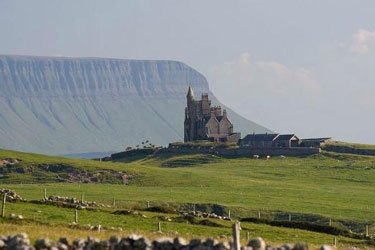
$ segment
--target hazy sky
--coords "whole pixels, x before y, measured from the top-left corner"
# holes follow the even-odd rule
[[[211,88],[220,100],[244,116],[276,131],[297,133],[301,137],[330,136],[340,140],[375,143],[375,0],[369,0],[228,0],[224,1],[216,0],[159,0],[83,1],[73,0],[56,1],[52,0],[38,1],[0,0],[0,54],[17,54],[59,56],[81,56],[150,59],[170,59],[182,61],[203,73],[207,78]]]

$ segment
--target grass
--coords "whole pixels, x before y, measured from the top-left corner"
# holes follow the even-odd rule
[[[353,143],[337,141],[331,141],[326,143],[327,146],[333,146],[346,147],[356,149],[371,150],[375,150],[375,145],[371,144],[367,144]]]
[[[101,162],[90,160],[86,160],[67,158],[55,156],[50,156],[38,154],[21,152],[17,151],[7,150],[0,150],[0,159],[11,158],[23,160],[20,162],[20,166],[27,166],[41,164],[64,164],[69,165],[76,168],[82,168],[86,170],[108,169],[111,170],[120,170],[122,169],[118,164],[109,162]]]
[[[375,220],[375,163],[375,157],[332,154],[328,154],[299,158],[260,160],[244,158],[238,159],[217,159],[212,163],[194,165],[194,167],[186,167],[160,168],[166,162],[179,162],[196,160],[198,156],[173,156],[165,158],[149,158],[126,164],[122,163],[103,163],[86,160],[75,160],[37,156],[38,161],[51,162],[66,162],[80,168],[109,168],[129,172],[135,175],[135,179],[128,186],[107,184],[74,184],[70,183],[36,184],[0,184],[2,186],[14,189],[27,199],[39,199],[43,193],[43,187],[47,187],[48,193],[53,194],[80,197],[80,193],[84,192],[87,199],[97,200],[109,203],[115,198],[119,204],[131,201],[149,201],[187,203],[211,203],[251,210],[279,210],[291,212],[319,214],[339,219],[343,218],[358,220]],[[24,165],[34,159],[28,153],[25,158],[21,154],[16,154],[16,158],[22,158]],[[15,182],[22,181],[23,174],[14,175],[7,178]],[[26,178],[23,183],[28,182]]]
[[[232,222],[214,220],[220,227],[193,225],[186,222],[162,221],[162,229],[163,233],[157,233],[157,224],[160,220],[160,216],[173,218],[178,215],[172,214],[162,214],[146,212],[141,212],[148,217],[144,218],[138,215],[115,215],[108,211],[96,211],[80,210],[78,215],[79,221],[79,225],[83,227],[88,224],[92,225],[96,225],[100,224],[106,228],[103,232],[88,231],[81,228],[73,229],[68,226],[74,219],[74,209],[64,208],[52,206],[26,203],[9,203],[7,207],[7,211],[11,211],[16,214],[21,214],[25,217],[25,221],[13,221],[9,219],[0,219],[1,225],[0,230],[0,234],[13,234],[23,232],[27,232],[33,241],[42,237],[48,237],[55,240],[63,235],[68,238],[73,239],[80,237],[94,236],[102,239],[107,238],[112,235],[124,236],[135,233],[144,235],[151,239],[157,238],[161,236],[165,236],[174,237],[181,236],[187,239],[196,238],[204,238],[209,236],[219,240],[228,239],[231,235],[231,226]],[[334,236],[321,233],[310,232],[302,230],[274,227],[260,224],[246,223],[241,223],[242,230],[241,237],[244,244],[247,231],[253,238],[260,235],[265,239],[267,243],[278,244],[289,242],[307,242],[312,246],[317,247],[322,244],[330,244]],[[361,246],[366,246],[363,241],[342,237],[338,237],[339,241],[342,246],[354,245]],[[121,227],[124,231],[118,231],[117,227]],[[110,228],[115,226],[115,230]]]
[[[134,176],[129,185],[110,184],[48,183],[36,183],[33,171],[28,175],[12,173],[0,180],[0,188],[4,187],[14,189],[25,199],[43,199],[43,189],[47,188],[48,194],[77,197],[84,193],[85,199],[110,204],[114,198],[119,207],[135,207],[146,206],[147,200],[153,204],[185,204],[189,203],[204,204],[218,204],[232,210],[232,215],[241,217],[257,213],[258,209],[264,213],[274,211],[323,216],[337,220],[351,220],[364,223],[374,223],[375,217],[375,157],[328,153],[306,157],[273,158],[269,160],[244,158],[230,159],[200,155],[166,155],[157,157],[135,158],[126,162],[113,163],[52,157],[10,151],[0,150],[0,159],[9,158],[21,159],[23,168],[32,164],[49,163],[64,164],[89,171],[93,170],[106,169],[126,172]],[[220,228],[214,229],[196,225],[174,224],[169,229],[187,236],[192,235],[201,236],[227,234],[231,232],[229,228]],[[263,225],[251,224],[252,228],[259,228],[253,235],[260,235],[274,242],[297,241],[297,238],[290,238],[294,229],[286,229],[278,234],[275,232],[282,229]],[[155,226],[156,221],[141,222],[139,218],[133,222],[127,216],[125,220],[118,220],[121,225],[128,223],[130,231],[150,232]],[[330,243],[332,239],[331,235],[310,236],[315,233],[299,230],[298,238],[311,243]],[[72,211],[65,211],[62,218],[34,219],[38,221],[53,223],[64,226],[72,215]],[[39,209],[30,207],[23,209],[21,204],[11,204],[23,213]],[[53,177],[46,176],[44,182],[53,182]],[[90,217],[83,214],[87,220],[81,223],[90,223]],[[117,224],[117,218],[107,220]],[[302,232],[310,235],[303,236]],[[98,218],[97,214],[92,218]]]

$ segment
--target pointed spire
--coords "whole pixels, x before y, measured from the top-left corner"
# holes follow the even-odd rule
[[[194,94],[193,90],[191,86],[189,86],[188,93],[187,94],[187,98],[194,99]]]

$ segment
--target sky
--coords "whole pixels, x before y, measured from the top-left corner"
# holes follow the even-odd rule
[[[182,61],[205,75],[213,92],[219,100],[247,118],[275,131],[283,133],[294,133],[301,137],[331,137],[340,140],[375,144],[375,1],[371,0],[180,0],[113,0],[109,1],[85,0],[32,0],[0,0],[0,54],[89,57],[107,57],[133,59],[166,59]]]

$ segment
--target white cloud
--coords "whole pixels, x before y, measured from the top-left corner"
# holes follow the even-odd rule
[[[321,95],[321,87],[315,79],[314,73],[307,69],[301,67],[297,68],[291,67],[276,61],[252,61],[248,53],[243,53],[238,56],[236,60],[230,61],[211,68],[207,73],[211,88],[217,97],[224,103],[228,104],[235,110],[246,117],[263,125],[280,132],[291,132],[295,133],[300,132],[295,129],[296,121],[301,122],[301,117],[306,115],[306,111],[317,106],[317,102]]]
[[[259,61],[254,64],[255,69],[255,73],[260,75],[257,76],[262,78],[271,90],[277,93],[285,95],[293,94],[293,87],[301,90],[308,95],[320,93],[320,87],[314,79],[312,72],[306,69],[302,68],[289,68],[286,66],[277,62]]]
[[[250,96],[257,97],[263,96],[280,100],[287,98],[296,98],[316,95],[320,93],[320,86],[316,81],[312,72],[303,68],[291,68],[281,63],[273,61],[258,61],[252,62],[248,53],[242,53],[236,61],[227,62],[212,68],[210,74],[213,87],[227,96],[229,92],[233,92],[233,98],[235,95],[238,99],[238,93],[242,93],[244,99]],[[228,83],[236,88],[228,90]]]
[[[360,29],[354,34],[353,35],[352,40],[351,51],[357,53],[361,54],[365,54],[369,52],[370,50],[375,48],[375,31],[370,31],[362,29]]]

